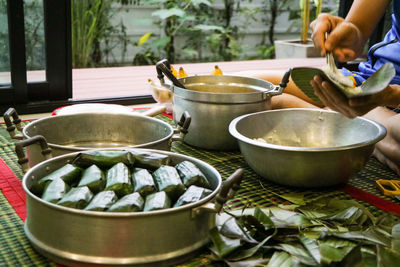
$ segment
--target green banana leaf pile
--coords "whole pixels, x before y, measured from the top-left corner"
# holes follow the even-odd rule
[[[291,203],[275,207],[265,208],[245,209],[239,212],[231,212],[225,221],[209,231],[212,242],[210,249],[213,253],[212,261],[222,261],[233,267],[246,266],[267,266],[271,267],[304,266],[399,266],[400,260],[400,219],[395,215],[387,214],[381,217],[375,217],[363,206],[353,200],[341,200],[329,198],[323,198],[307,201],[303,194],[293,193],[279,196]]]

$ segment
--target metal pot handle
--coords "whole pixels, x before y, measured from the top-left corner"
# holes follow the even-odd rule
[[[191,117],[187,110],[182,115],[179,122],[177,123],[178,127],[174,130],[175,133],[170,140],[169,146],[171,146],[172,142],[177,141],[182,141],[187,133],[188,133],[188,129],[190,125],[191,121]]]
[[[282,93],[286,87],[288,82],[289,82],[289,78],[291,74],[292,69],[290,67],[285,73],[282,78],[281,83],[272,90],[267,92],[268,95],[271,96],[278,95],[282,94]]]
[[[167,77],[175,86],[186,89],[186,88],[172,73],[170,64],[167,59],[163,59],[156,63],[157,77],[160,81],[161,85],[165,84],[164,75],[163,75],[164,73]]]
[[[18,162],[21,166],[23,174],[24,173],[29,170],[28,161],[28,159],[25,154],[24,147],[34,144],[39,143],[41,147],[41,152],[43,156],[47,159],[48,159],[52,158],[51,149],[48,145],[47,141],[44,137],[40,135],[36,135],[36,136],[20,141],[15,144],[15,151],[18,158]]]
[[[202,206],[194,208],[191,215],[193,219],[204,212],[219,213],[226,201],[232,198],[240,187],[240,184],[242,180],[244,170],[241,168],[239,168],[231,175],[228,178],[223,184],[220,190],[215,199],[215,203],[208,203]]]
[[[23,139],[23,136],[20,134],[16,134],[15,130],[16,128],[20,131],[22,131],[23,128],[21,124],[21,120],[19,117],[17,112],[14,108],[10,107],[3,115],[4,121],[7,127],[6,129],[9,133],[9,134],[12,139],[21,140]]]

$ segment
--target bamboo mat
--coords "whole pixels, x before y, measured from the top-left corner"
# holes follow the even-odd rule
[[[400,215],[400,202],[382,195],[375,185],[375,179],[400,179],[396,174],[372,157],[363,169],[344,186],[312,190],[306,190],[281,186],[263,179],[249,168],[240,152],[221,152],[211,151],[195,148],[180,142],[175,142],[172,147],[172,151],[194,157],[209,163],[219,171],[224,180],[238,168],[244,168],[244,177],[241,187],[234,198],[225,205],[225,209],[231,210],[246,207],[265,207],[283,203],[282,199],[272,193],[280,194],[294,192],[305,192],[310,199],[322,196],[339,199],[356,199],[376,216],[392,211]],[[23,231],[23,222],[25,209],[24,198],[21,194],[22,187],[17,180],[21,181],[23,176],[14,151],[14,140],[10,139],[4,124],[0,124],[0,188],[2,192],[0,196],[0,266],[55,266],[57,265],[43,257],[32,248]],[[209,259],[209,251],[205,248],[198,256],[187,261],[181,266],[209,266],[213,265]],[[173,125],[172,119],[162,114],[156,117]],[[323,173],[320,178],[323,179]]]

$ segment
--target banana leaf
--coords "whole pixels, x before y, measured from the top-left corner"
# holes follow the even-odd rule
[[[141,195],[137,192],[128,195],[126,195],[120,199],[109,208],[108,211],[113,212],[133,212],[142,211],[143,209],[144,204],[144,200]]]
[[[224,236],[230,238],[235,238],[254,244],[259,243],[252,236],[248,235],[241,225],[239,225],[237,221],[234,217],[230,217],[232,218],[227,219],[221,227],[219,231]]]
[[[79,182],[78,186],[88,186],[90,190],[94,193],[97,193],[104,190],[105,184],[105,175],[102,170],[95,165],[94,164],[82,171],[82,176]]]
[[[207,196],[212,193],[212,191],[208,189],[200,187],[193,185],[191,185],[178,199],[174,205],[174,207],[178,207],[184,205],[197,202],[199,201],[203,198]]]
[[[341,263],[341,266],[346,267],[377,267],[377,259],[375,251],[364,247],[358,246],[357,246],[345,257]]]
[[[162,166],[163,165],[170,165],[170,161],[171,161],[168,155],[166,155],[158,153],[142,151],[137,150],[133,149],[128,150],[132,156],[134,160],[134,166],[136,167],[154,170]]]
[[[93,196],[92,192],[91,192],[87,186],[82,186],[84,187],[79,187],[71,188],[64,196],[61,200],[57,202],[57,204],[63,206],[77,209],[81,209],[85,208],[92,198]]]
[[[308,265],[314,266],[318,264],[315,260],[305,248],[300,244],[293,243],[293,244],[286,243],[282,243],[278,245],[279,248],[288,253],[293,257],[303,264]]]
[[[215,227],[210,230],[210,238],[213,244],[213,246],[209,249],[220,259],[222,259],[230,253],[239,248],[241,245],[240,239],[232,239],[221,235],[216,227]]]
[[[400,253],[397,252],[390,248],[378,245],[377,246],[377,264],[378,266],[391,267],[395,267],[399,266],[400,260]]]
[[[122,164],[121,162],[116,164],[107,171],[106,178],[106,185],[104,190],[111,190],[115,192],[119,198],[124,196],[133,192],[133,188],[131,183],[130,174],[128,167],[123,163]]]
[[[166,209],[171,207],[171,201],[168,195],[164,191],[160,191],[149,195],[146,198],[144,206],[143,211],[150,211],[157,210]]]
[[[69,185],[64,182],[61,178],[56,178],[48,184],[44,190],[42,197],[43,200],[53,203],[57,203],[70,189]]]
[[[168,195],[170,199],[174,202],[185,192],[186,188],[183,184],[177,171],[174,167],[165,165],[163,165],[153,172],[153,177],[159,191],[165,191]]]
[[[112,206],[114,202],[116,202],[118,198],[114,191],[102,191],[94,196],[87,206],[83,209],[85,210],[94,211],[105,211]]]
[[[335,239],[330,238],[330,239],[318,241],[321,258],[321,263],[327,264],[331,264],[333,262],[340,262],[351,252],[353,248],[357,246],[357,244],[356,243],[345,240]]]
[[[281,209],[276,207],[261,209],[255,208],[253,217],[243,210],[241,215],[231,211],[233,218],[227,220],[220,228],[219,233],[230,239],[231,244],[235,240],[241,241],[241,245],[233,251],[224,256],[223,259],[230,264],[241,264],[245,262],[257,261],[270,258],[268,266],[334,266],[397,266],[399,261],[400,219],[389,215],[385,217],[376,218],[364,207],[354,200],[340,200],[324,198],[319,198],[318,200],[306,201],[304,205],[298,204],[294,211],[286,209],[284,204]],[[273,226],[275,230],[274,234],[268,237],[266,229]],[[301,203],[301,198],[297,199],[298,194],[288,195],[295,198],[296,202]],[[268,242],[258,247],[259,241],[267,238]],[[213,252],[217,251],[214,244]],[[261,239],[260,233],[265,234]]]
[[[199,187],[210,189],[211,187],[206,177],[196,165],[189,161],[183,161],[175,165],[175,167],[183,182],[183,183],[186,187],[190,187],[191,185],[195,185]]]
[[[275,224],[274,223],[270,218],[270,217],[265,214],[259,207],[256,207],[254,213],[254,217],[264,225],[265,229],[268,229],[275,228]]]
[[[238,261],[249,258],[256,254],[265,244],[267,242],[271,239],[273,235],[266,237],[265,239],[255,246],[252,247],[248,249],[240,250],[232,256],[228,257],[228,260],[231,261]]]
[[[148,195],[156,192],[157,190],[155,183],[152,176],[148,170],[147,169],[139,168],[135,168],[132,174],[132,183],[134,188],[134,192],[138,192],[142,197],[146,197]]]
[[[238,261],[234,262],[230,261],[229,260],[225,261],[228,265],[230,267],[239,267],[258,266],[267,266],[269,261],[269,259],[266,259],[262,257],[262,254],[261,256],[250,259],[243,261]]]
[[[400,224],[397,224],[393,226],[392,231],[392,241],[391,248],[395,251],[400,252]]]
[[[330,233],[328,234],[337,237],[346,239],[353,240],[361,241],[369,243],[381,245],[389,247],[391,246],[391,240],[385,236],[384,236],[371,226],[371,227],[364,231],[356,231],[340,233]]]
[[[40,197],[42,196],[44,188],[45,188],[47,184],[48,184],[55,179],[58,178],[62,179],[65,183],[71,186],[72,186],[76,183],[79,178],[81,174],[81,168],[78,167],[71,164],[67,164],[62,167],[52,172],[46,176],[42,178],[35,183],[34,183],[30,189],[31,192],[36,195]]]
[[[305,205],[306,203],[305,198],[304,200],[305,193],[288,193],[286,194],[279,194],[278,196],[291,202],[292,203],[300,205]]]
[[[321,263],[322,256],[320,250],[319,245],[317,239],[319,236],[315,238],[311,238],[303,233],[299,236],[301,242],[303,245],[314,259],[317,263]]]
[[[78,166],[86,168],[94,164],[103,169],[111,168],[113,166],[118,163],[123,163],[128,166],[133,166],[135,159],[129,151],[124,150],[122,151],[85,151],[80,153],[74,158],[72,162]]]
[[[276,251],[268,263],[268,267],[290,267],[294,266],[292,265],[293,261],[292,262],[292,257],[289,253]]]
[[[291,228],[296,229],[299,227],[303,228],[306,227],[314,225],[316,225],[311,221],[304,215],[298,212],[286,210],[287,209],[275,208],[275,207],[269,209],[272,215],[270,218],[273,222],[276,228]]]
[[[395,225],[400,223],[400,217],[392,213],[386,214],[386,213],[377,218],[376,223],[377,226],[387,232],[392,232],[393,229],[392,229]]]

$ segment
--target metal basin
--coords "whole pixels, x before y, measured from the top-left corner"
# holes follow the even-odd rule
[[[360,117],[349,119],[336,112],[316,109],[284,109],[260,112],[241,116],[230,122],[229,131],[238,141],[241,152],[249,166],[263,178],[280,184],[301,187],[323,187],[347,182],[349,178],[364,166],[372,152],[376,143],[385,137],[386,129],[381,125],[373,121]],[[258,138],[262,138],[268,142],[255,141]]]
[[[238,170],[223,183],[220,175],[217,170],[207,163],[192,157],[166,151],[143,149],[134,149],[137,150],[158,153],[170,156],[172,166],[184,160],[191,161],[205,174],[212,188],[212,193],[199,201],[179,207],[147,212],[120,212],[86,211],[65,207],[44,201],[30,191],[32,184],[46,175],[70,162],[79,152],[71,153],[53,158],[40,163],[33,167],[24,175],[22,183],[26,195],[27,217],[25,224],[25,233],[36,250],[58,263],[70,266],[110,266],[127,264],[138,266],[168,266],[183,259],[198,250],[209,242],[209,230],[215,226],[215,214],[219,212],[225,201],[232,197],[241,180],[242,171]]]
[[[100,148],[112,148],[125,147],[148,148],[169,150],[173,141],[182,141],[190,124],[190,114],[183,114],[176,130],[166,122],[151,117],[135,114],[101,112],[79,113],[47,117],[31,122],[22,129],[22,136],[16,137],[14,130],[19,124],[13,125],[10,118],[12,114],[16,114],[15,110],[11,109],[6,112],[8,129],[13,129],[10,132],[11,137],[17,139],[26,139],[20,143],[21,146],[28,146],[27,152],[30,167],[48,158],[44,152],[44,146],[49,147],[53,156],[84,150]],[[42,137],[40,145],[35,137]],[[14,118],[14,122],[18,122],[18,118]]]

